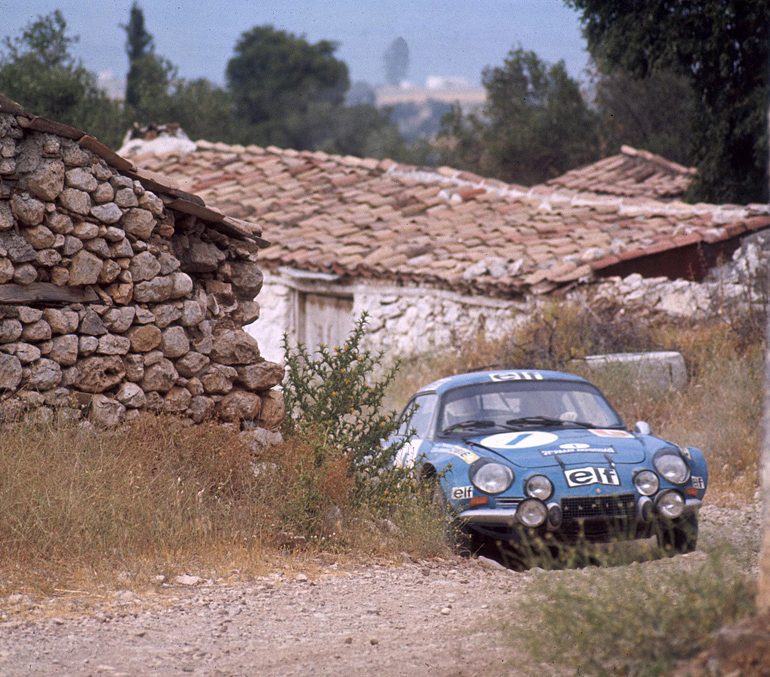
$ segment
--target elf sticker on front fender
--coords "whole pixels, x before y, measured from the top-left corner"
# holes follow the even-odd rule
[[[614,468],[606,467],[584,467],[564,471],[565,478],[569,487],[579,487],[594,484],[599,484],[616,486],[620,486],[620,480],[617,473]]]
[[[473,488],[469,485],[470,486],[453,487],[451,491],[451,495],[452,499],[457,500],[470,499],[473,494]]]

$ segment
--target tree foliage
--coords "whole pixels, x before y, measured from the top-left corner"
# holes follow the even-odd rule
[[[118,104],[109,100],[105,93],[98,87],[95,76],[70,55],[70,47],[79,39],[68,34],[66,22],[60,11],[56,9],[53,13],[33,19],[16,38],[5,38],[0,56],[0,91],[18,102],[31,111],[81,128],[111,144],[117,144],[124,128],[124,121]]]
[[[126,51],[129,62],[129,69],[127,75],[125,97],[126,105],[135,108],[139,106],[143,97],[142,86],[147,80],[149,75],[147,65],[148,57],[153,56],[154,49],[152,35],[146,30],[143,11],[136,2],[133,2],[130,11],[129,20],[127,24],[121,26],[126,33]]]
[[[344,106],[345,96],[350,85],[347,66],[335,57],[336,43],[324,40],[314,44],[301,37],[266,26],[257,26],[242,34],[227,67],[227,80],[235,117],[240,123],[237,132],[239,142],[303,149],[322,149],[326,152],[381,157],[385,155],[403,156],[404,146],[397,129],[384,114],[365,104]]]
[[[595,103],[600,119],[600,132],[603,155],[613,154],[624,144],[658,153],[668,159],[687,165],[692,164],[692,126],[691,121],[695,107],[695,97],[687,79],[668,70],[659,70],[643,78],[633,77],[617,66],[609,73],[597,74],[595,81]]]
[[[317,138],[317,126],[335,108],[342,105],[349,83],[347,65],[334,56],[336,44],[326,40],[313,44],[301,37],[266,26],[257,26],[243,33],[236,44],[234,56],[229,60],[226,71],[228,86],[233,96],[236,114],[250,124],[256,141],[264,143],[272,142],[293,147],[306,148],[312,146]]]
[[[388,84],[395,86],[399,85],[406,77],[408,71],[409,61],[409,50],[407,42],[401,37],[397,37],[388,47],[383,56],[385,70],[386,80]]]
[[[664,69],[670,69],[689,80],[697,101],[691,116],[693,157],[698,170],[697,180],[692,189],[693,197],[718,202],[766,201],[768,65],[768,51],[770,0],[700,0],[696,2],[672,2],[668,0],[652,0],[642,3],[629,3],[624,0],[565,0],[579,11],[590,51],[603,70],[620,66],[636,77],[644,77]]]
[[[228,87],[224,88],[203,79],[186,80],[179,77],[175,65],[155,52],[153,37],[147,28],[142,8],[134,1],[124,28],[129,65],[125,102],[111,101],[97,85],[96,78],[69,54],[78,37],[69,35],[64,18],[59,10],[31,22],[17,38],[5,40],[0,55],[0,90],[33,111],[84,129],[116,147],[128,126],[178,122],[191,138],[234,143],[272,145],[302,149],[322,149],[328,152],[410,160],[417,156],[408,149],[387,114],[368,104],[344,105],[345,94],[349,86],[347,66],[334,57],[335,44],[325,40],[312,45],[303,38],[266,26],[253,28],[242,35],[227,68]]]
[[[584,100],[577,82],[568,76],[563,60],[551,66],[544,62],[533,52],[518,48],[510,52],[502,66],[484,69],[482,79],[487,92],[487,102],[481,113],[464,115],[457,106],[444,119],[440,136],[446,162],[503,180],[527,184],[539,183],[556,176],[573,167],[592,161],[598,157],[597,119]]]

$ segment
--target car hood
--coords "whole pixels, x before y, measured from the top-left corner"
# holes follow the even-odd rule
[[[624,464],[634,464],[644,461],[646,454],[646,447],[641,437],[625,431],[613,429],[548,429],[546,430],[527,430],[466,437],[464,441],[470,447],[483,448],[505,459],[512,464],[524,468],[537,468],[587,463],[611,459],[613,463]]]

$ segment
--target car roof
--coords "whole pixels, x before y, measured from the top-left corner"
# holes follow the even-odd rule
[[[490,382],[513,381],[570,381],[584,383],[591,383],[579,376],[565,372],[533,369],[501,369],[494,370],[471,372],[446,377],[433,382],[421,388],[417,394],[422,394],[432,392],[439,394],[458,387]]]

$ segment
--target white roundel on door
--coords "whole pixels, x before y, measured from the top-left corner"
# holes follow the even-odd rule
[[[481,444],[494,449],[509,450],[521,449],[537,447],[549,445],[558,440],[558,436],[552,433],[536,431],[538,432],[515,432],[501,433],[489,436],[482,440]]]

